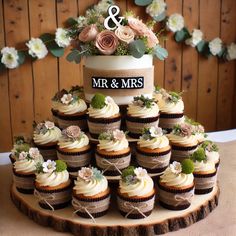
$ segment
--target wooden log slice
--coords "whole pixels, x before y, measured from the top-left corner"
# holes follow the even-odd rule
[[[53,211],[41,209],[38,204],[36,198],[32,195],[25,195],[18,192],[13,184],[11,190],[11,197],[14,204],[19,210],[37,223],[43,226],[48,226],[53,228],[58,231],[65,232],[70,232],[75,235],[98,236],[148,236],[162,234],[184,228],[206,217],[211,211],[217,207],[218,203],[220,190],[218,186],[215,187],[211,193],[204,195],[195,195],[192,204],[188,209],[180,211],[174,211],[163,209],[157,202],[155,208],[150,216],[144,219],[135,220],[122,217],[119,213],[115,203],[113,203],[107,215],[96,219],[96,224],[90,219],[81,218],[73,214],[74,209],[70,206],[64,209]]]

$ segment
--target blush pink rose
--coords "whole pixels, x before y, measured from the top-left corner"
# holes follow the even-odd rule
[[[90,24],[92,25],[87,26],[83,29],[79,35],[79,40],[83,42],[89,42],[95,39],[97,35],[99,32],[96,25],[94,24]]]
[[[140,20],[132,17],[129,17],[128,20],[128,24],[133,31],[139,36],[144,36],[144,35],[148,30],[149,32],[149,28]]]
[[[102,54],[107,55],[111,55],[117,49],[118,43],[118,39],[114,32],[108,30],[104,30],[97,35],[95,45]]]
[[[157,37],[152,30],[149,29],[145,34],[145,35],[147,38],[147,46],[150,48],[152,48],[156,46],[159,42],[158,38]]]

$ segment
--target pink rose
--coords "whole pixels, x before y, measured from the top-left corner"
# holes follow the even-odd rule
[[[83,29],[79,35],[79,40],[83,42],[89,42],[95,39],[98,33],[98,30],[96,25],[94,24],[90,24],[92,25],[87,26]]]
[[[118,45],[118,39],[114,32],[108,30],[104,30],[98,34],[96,38],[96,42],[95,45],[102,54],[107,55],[111,55],[116,49]]]
[[[135,35],[133,30],[128,26],[119,26],[115,31],[116,36],[122,41],[128,44],[134,40]]]
[[[138,35],[140,36],[144,36],[147,31],[149,31],[149,29],[141,20],[131,17],[129,17],[128,20],[128,24],[133,31]]]
[[[145,34],[145,35],[147,38],[147,46],[150,48],[152,48],[156,46],[159,42],[158,38],[157,37],[152,30],[149,29]]]

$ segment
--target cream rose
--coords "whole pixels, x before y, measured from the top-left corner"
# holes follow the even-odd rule
[[[114,32],[108,30],[104,30],[97,35],[95,45],[102,54],[107,55],[111,55],[116,49],[118,45],[118,39]]]
[[[142,36],[147,32],[149,31],[149,28],[140,20],[132,17],[128,17],[128,24],[130,27],[137,35]]]
[[[227,46],[227,57],[226,55],[227,59],[228,60],[232,60],[236,59],[236,44],[235,43],[231,43],[231,44]]]
[[[199,29],[194,29],[192,33],[192,37],[186,40],[185,41],[186,44],[191,46],[193,47],[197,46],[197,44],[201,42],[203,38],[203,34],[202,31],[198,30]]]
[[[217,38],[213,39],[213,40],[209,42],[209,47],[210,51],[212,54],[212,55],[216,56],[217,54],[221,52],[222,48],[222,40],[220,38]]]
[[[95,39],[98,33],[98,30],[96,25],[94,24],[92,24],[88,26],[83,29],[79,35],[79,40],[83,42],[89,42]]]
[[[145,34],[145,35],[147,38],[147,46],[150,48],[152,48],[156,46],[159,42],[158,38],[157,37],[152,30],[148,30]]]
[[[116,29],[115,33],[118,38],[122,41],[128,44],[134,40],[134,35],[135,37],[134,31],[128,26],[120,26]]]

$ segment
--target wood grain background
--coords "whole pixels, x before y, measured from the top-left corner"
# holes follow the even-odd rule
[[[174,42],[171,33],[164,45],[169,52],[169,57],[165,62],[155,61],[155,83],[170,90],[185,91],[184,96],[186,114],[202,123],[209,130],[221,130],[236,127],[236,95],[235,90],[236,67],[235,61],[223,63],[212,57],[208,60],[198,55],[195,49]],[[77,84],[82,85],[81,65],[72,64],[66,61],[65,57],[58,59],[48,55],[46,59],[27,63],[17,69],[8,71],[0,75],[0,152],[10,150],[14,136],[22,134],[31,136],[33,120],[40,121],[51,117],[50,110],[50,100],[52,96],[58,89],[67,88]],[[20,48],[24,47],[24,42],[31,37],[36,37],[45,32],[55,32],[56,27],[63,26],[64,21],[70,16],[76,16],[84,13],[87,7],[97,2],[96,0],[0,0],[0,48],[6,45]],[[200,27],[208,40],[218,36],[228,43],[236,40],[236,0],[166,0],[168,7],[168,14],[176,12],[183,14],[187,25],[191,29]],[[143,18],[147,19],[144,8],[135,6],[132,0],[116,0],[122,10],[131,9]]]

